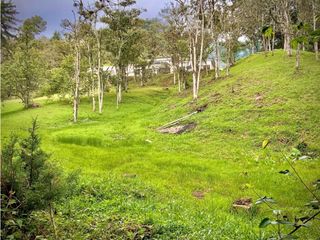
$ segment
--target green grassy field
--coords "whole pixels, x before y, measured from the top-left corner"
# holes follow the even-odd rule
[[[103,114],[93,113],[88,99],[81,100],[79,123],[72,124],[72,107],[70,103],[41,99],[36,100],[42,107],[23,111],[22,105],[14,100],[4,102],[2,109],[2,142],[6,141],[11,132],[24,135],[33,117],[38,117],[43,150],[51,154],[51,160],[57,163],[67,172],[80,170],[80,183],[74,188],[78,193],[55,204],[57,209],[56,220],[61,239],[177,239],[258,239],[260,235],[258,225],[263,217],[272,217],[272,211],[262,204],[251,211],[232,210],[233,200],[248,196],[254,200],[259,199],[257,195],[273,197],[277,202],[276,208],[285,211],[291,220],[295,215],[302,216],[309,210],[303,205],[313,198],[294,177],[280,174],[280,170],[291,169],[283,157],[301,142],[305,142],[314,159],[295,162],[295,167],[309,186],[313,181],[320,178],[319,158],[320,154],[320,64],[315,61],[313,54],[302,53],[302,69],[297,72],[294,68],[294,58],[289,58],[279,51],[273,57],[260,54],[241,60],[232,68],[230,77],[223,77],[216,81],[207,75],[202,82],[199,100],[192,103],[191,90],[178,94],[175,87],[164,88],[155,86],[133,87],[124,95],[122,104],[117,111],[113,93],[107,94]],[[208,108],[186,120],[198,124],[193,131],[179,135],[158,134],[156,128],[191,112],[198,107],[208,103]],[[305,239],[316,239],[320,234],[319,221],[315,221],[310,227],[299,230],[297,235]],[[39,212],[33,216],[40,224],[46,225],[47,213]],[[266,138],[271,142],[264,150],[261,146]],[[267,236],[274,229],[270,226],[263,231]],[[291,227],[284,227],[284,234],[290,231]],[[47,235],[52,234],[49,227]]]

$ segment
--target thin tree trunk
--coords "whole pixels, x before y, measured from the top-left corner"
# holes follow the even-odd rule
[[[96,38],[98,51],[98,64],[97,68],[98,86],[98,96],[99,112],[101,115],[103,108],[103,91],[101,75],[101,37],[99,32],[97,31],[95,31]]]
[[[181,90],[181,85],[180,72],[180,68],[177,72],[178,87],[178,91],[180,94]]]
[[[78,114],[79,100],[79,96],[80,78],[80,47],[78,42],[77,41],[75,49],[76,53],[75,70],[75,74],[74,78],[75,82],[74,96],[73,107],[73,121],[76,123],[78,119]]]
[[[198,34],[196,31],[195,38],[196,39],[192,38],[192,57],[193,55],[192,61],[193,61],[192,65],[193,65],[192,69],[193,87],[193,98],[194,100],[197,99],[197,90],[196,92],[197,84],[197,58],[196,53],[197,53],[196,49],[197,35]]]
[[[273,28],[273,32],[274,30],[272,37],[272,57],[274,55],[275,45],[275,28]]]
[[[230,45],[229,44],[227,51],[228,52],[227,57],[227,62],[226,71],[226,75],[229,76],[230,72],[230,67],[231,53],[230,55],[231,51]]]
[[[120,81],[118,92],[119,96],[119,103],[123,102],[122,101],[122,85]]]
[[[298,70],[300,67],[300,45],[302,44],[298,43],[297,47],[296,56],[296,69]]]
[[[88,59],[90,68],[91,90],[92,104],[92,111],[95,112],[96,110],[95,92],[95,86],[94,75],[93,70],[94,72],[92,60],[92,55],[90,47],[90,44],[87,45],[89,57]]]
[[[204,45],[204,22],[203,3],[201,0],[201,7],[200,5],[201,10],[200,10],[202,15],[201,18],[201,34],[200,51],[199,62],[197,78],[197,84],[196,89],[197,97],[199,93],[200,81],[202,66],[203,51]]]
[[[286,35],[287,41],[286,40],[287,46],[286,50],[288,55],[288,56],[292,56],[292,50],[290,45],[291,39],[290,35],[288,34]]]
[[[285,44],[286,42],[286,49],[288,56],[292,56],[292,50],[290,44],[291,40],[290,33],[290,19],[288,7],[289,2],[287,1],[285,1],[284,11],[285,23],[285,30],[284,34],[286,39]]]
[[[120,97],[121,86],[120,81],[121,81],[120,78],[120,74],[117,79],[116,94],[116,101],[117,109],[119,108],[119,104],[121,100]]]
[[[216,49],[215,64],[215,79],[218,79],[220,75],[220,53],[218,40],[216,40]]]
[[[317,40],[314,44],[314,47],[316,59],[318,62],[319,58],[319,53],[318,44]]]
[[[124,88],[125,92],[128,92],[128,72],[125,68],[124,72],[125,70],[124,75]],[[129,66],[128,67],[129,69]]]
[[[140,86],[143,87],[144,85],[144,70],[145,72],[144,67],[142,67],[140,71]]]

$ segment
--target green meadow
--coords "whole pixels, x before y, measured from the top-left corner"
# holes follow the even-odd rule
[[[301,70],[296,71],[294,67],[295,59],[289,57],[282,51],[276,51],[274,56],[261,54],[256,54],[239,61],[231,70],[231,77],[223,76],[218,80],[213,80],[213,73],[203,74],[198,102],[192,101],[191,88],[179,94],[176,87],[171,84],[171,76],[167,75],[151,79],[144,88],[130,82],[128,93],[124,93],[120,108],[116,108],[114,91],[107,93],[102,114],[92,112],[90,99],[81,98],[78,123],[72,123],[72,103],[67,100],[40,98],[34,100],[41,107],[25,110],[18,100],[4,101],[1,108],[2,145],[12,133],[25,136],[33,118],[38,118],[42,148],[51,155],[50,160],[59,165],[65,174],[73,173],[79,177],[74,186],[74,193],[55,203],[57,228],[60,239],[259,239],[274,234],[274,225],[259,230],[259,224],[264,217],[273,217],[272,210],[263,204],[255,206],[250,210],[232,208],[234,200],[242,198],[252,198],[253,203],[262,196],[271,197],[277,202],[271,206],[284,212],[292,222],[295,216],[304,217],[310,210],[304,205],[314,198],[294,176],[278,173],[283,170],[292,170],[286,159],[292,160],[291,154],[298,145],[304,143],[306,154],[312,158],[294,161],[293,165],[305,183],[311,188],[314,181],[320,178],[320,64],[314,60],[314,54],[303,52],[301,58]],[[195,129],[181,134],[162,134],[157,131],[158,127],[188,114],[205,105],[206,109],[185,119],[184,123],[196,123]],[[295,234],[303,239],[318,239],[320,232],[320,220],[316,220]],[[47,239],[53,238],[49,222],[49,214],[43,211],[33,212],[33,219],[37,226],[47,226]],[[288,233],[293,227],[284,225],[282,233]],[[266,147],[262,147],[263,141],[269,142]]]

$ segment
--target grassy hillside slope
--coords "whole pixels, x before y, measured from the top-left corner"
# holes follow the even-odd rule
[[[26,110],[16,101],[6,101],[2,107],[2,140],[6,140],[12,130],[22,135],[30,124],[32,117],[38,116],[43,148],[52,155],[51,160],[60,164],[66,172],[80,169],[80,182],[75,189],[76,194],[57,204],[57,224],[61,238],[82,239],[132,239],[143,236],[155,239],[258,239],[259,233],[258,226],[262,218],[273,214],[266,206],[260,206],[251,212],[231,210],[232,201],[242,197],[250,197],[255,200],[260,196],[267,195],[277,200],[277,208],[285,211],[292,220],[294,215],[303,216],[307,210],[303,205],[313,198],[296,179],[277,172],[290,168],[283,156],[291,153],[293,147],[303,142],[307,144],[306,152],[314,159],[296,162],[295,166],[308,185],[320,177],[319,157],[320,153],[320,64],[314,60],[314,54],[302,53],[302,69],[297,72],[294,68],[294,58],[289,58],[279,51],[274,56],[254,55],[240,61],[232,68],[230,77],[223,77],[215,82],[210,75],[203,78],[199,101],[193,103],[190,90],[177,95],[175,87],[167,89],[156,87],[132,88],[125,96],[119,111],[115,107],[113,92],[107,95],[104,114],[91,113],[89,100],[83,99],[80,106],[80,122],[76,124],[71,123],[72,111],[71,104],[40,99],[41,108]],[[208,108],[185,121],[198,124],[193,131],[179,135],[160,134],[156,131],[157,127],[183,116],[206,103]],[[320,233],[319,226],[313,225],[298,232],[306,239],[315,239]],[[37,213],[34,221],[45,225],[46,213]],[[262,142],[268,138],[270,144],[262,150]],[[268,235],[273,227],[265,229]],[[289,226],[284,232],[289,232]]]

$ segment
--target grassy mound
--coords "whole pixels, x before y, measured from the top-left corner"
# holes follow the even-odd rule
[[[161,239],[257,239],[259,235],[258,226],[262,218],[273,215],[267,207],[260,206],[252,211],[234,211],[231,206],[234,200],[244,197],[255,199],[265,195],[277,199],[277,205],[292,221],[294,215],[304,215],[304,204],[313,198],[295,178],[277,173],[290,167],[283,157],[291,153],[292,148],[305,143],[303,152],[313,157],[307,161],[296,161],[295,166],[307,184],[319,178],[320,127],[320,64],[315,61],[313,54],[302,53],[302,70],[294,70],[294,58],[289,58],[279,51],[274,56],[254,55],[238,62],[231,70],[231,76],[213,80],[211,75],[203,77],[199,101],[193,103],[190,90],[177,94],[176,87],[165,88],[153,86],[131,89],[124,96],[119,111],[115,106],[113,92],[107,95],[103,114],[91,113],[89,100],[83,99],[80,106],[80,122],[76,124],[71,123],[72,111],[71,104],[39,99],[41,108],[26,110],[15,100],[5,102],[2,108],[2,140],[6,140],[12,130],[21,134],[29,126],[32,117],[38,116],[44,149],[52,155],[51,160],[59,163],[67,171],[81,170],[81,179],[75,195],[57,204],[57,224],[61,238],[82,239],[110,239],[119,236],[124,239],[146,238]],[[177,135],[158,133],[156,128],[185,115],[208,103],[208,109],[189,118],[184,122],[194,122],[198,125],[192,131]],[[299,230],[297,234],[315,240],[320,230],[314,224],[307,229]],[[34,221],[44,225],[48,216],[44,213],[37,213]],[[262,143],[267,139],[269,144],[262,149]]]

